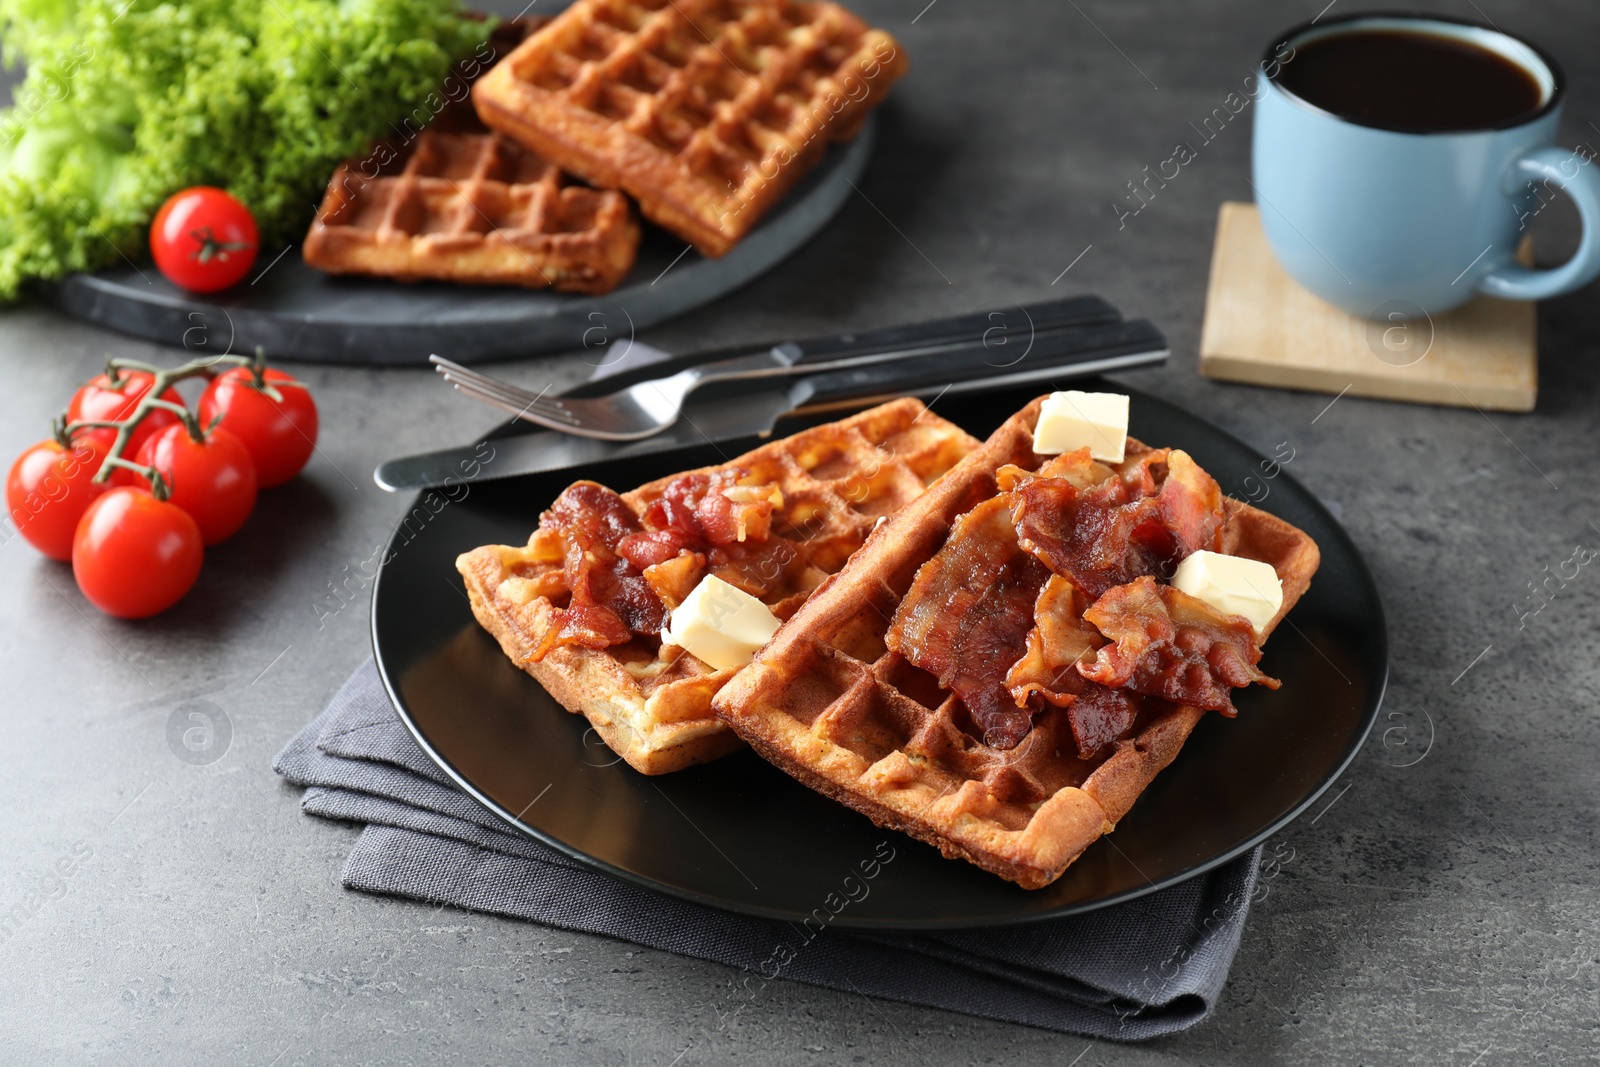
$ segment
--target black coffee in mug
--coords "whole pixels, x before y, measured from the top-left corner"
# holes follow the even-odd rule
[[[1276,74],[1275,81],[1297,97],[1349,122],[1407,132],[1441,132],[1479,130],[1511,124],[1536,112],[1542,105],[1541,87],[1529,70],[1498,53],[1465,40],[1419,30],[1362,28],[1315,38],[1299,46]]]

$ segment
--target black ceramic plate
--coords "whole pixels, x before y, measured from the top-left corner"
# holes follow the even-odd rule
[[[656,778],[638,775],[603,746],[580,716],[569,714],[509,660],[474,620],[453,563],[457,554],[485,543],[523,543],[541,512],[566,485],[580,476],[621,488],[722,459],[712,446],[476,485],[456,503],[414,506],[416,519],[397,532],[374,591],[373,634],[378,664],[391,697],[422,746],[460,785],[513,827],[592,865],[652,889],[738,912],[800,922],[884,839],[897,851],[866,899],[852,903],[833,923],[858,928],[949,928],[1028,923],[1123,901],[1194,876],[1250,849],[1305,810],[1336,778],[1360,747],[1380,707],[1387,665],[1384,613],[1371,576],[1345,532],[1309,492],[1279,470],[1234,437],[1163,401],[1116,385],[1133,396],[1131,433],[1149,443],[1184,447],[1234,496],[1268,494],[1259,505],[1309,532],[1322,549],[1322,563],[1309,592],[1274,634],[1260,666],[1284,682],[1276,693],[1257,686],[1238,695],[1239,717],[1205,716],[1173,764],[1158,776],[1111,837],[1092,846],[1054,885],[1032,893],[890,830],[812,791],[746,751],[711,764]],[[1035,395],[1035,387],[958,398],[936,406],[941,414],[983,437]],[[724,443],[730,457],[754,442]]]
[[[839,210],[864,171],[875,139],[875,116],[870,116],[856,139],[831,148],[820,163],[733,249],[718,260],[705,258],[665,231],[647,223],[634,270],[614,292],[598,297],[506,287],[471,287],[432,282],[409,284],[374,278],[330,276],[305,265],[293,247],[276,264],[259,263],[255,281],[216,297],[197,297],[173,286],[153,268],[125,264],[95,274],[70,276],[53,289],[53,300],[68,314],[123,332],[203,354],[252,351],[259,344],[277,359],[389,365],[424,364],[433,352],[464,363],[593,348],[711,302],[770,269],[814,236]]]

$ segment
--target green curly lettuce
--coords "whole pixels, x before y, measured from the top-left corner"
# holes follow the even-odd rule
[[[490,24],[461,17],[455,0],[0,0],[0,36],[7,64],[25,60],[28,70],[11,107],[0,111],[0,299],[13,299],[22,283],[143,258],[146,228],[160,204],[178,189],[201,184],[223,186],[252,210],[266,246],[299,238],[336,163],[401,128],[399,123],[437,99],[453,63],[484,43]]]

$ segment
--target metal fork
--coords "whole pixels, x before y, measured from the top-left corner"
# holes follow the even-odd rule
[[[685,400],[698,386],[715,382],[791,376],[924,355],[925,348],[806,362],[789,346],[778,346],[767,351],[691,367],[670,376],[641,382],[609,395],[593,398],[548,397],[545,390],[536,393],[462,366],[437,355],[429,356],[439,374],[460,392],[522,419],[560,432],[603,440],[624,441],[643,439],[665,430],[678,420]]]

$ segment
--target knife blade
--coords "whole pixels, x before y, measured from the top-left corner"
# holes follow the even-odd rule
[[[686,402],[679,421],[661,433],[635,442],[609,442],[548,431],[506,433],[506,427],[471,445],[398,458],[379,465],[372,476],[379,487],[395,493],[570,468],[604,460],[621,459],[685,447],[769,434],[780,417],[849,406],[863,407],[892,397],[910,395],[936,397],[1032,381],[1054,382],[1161,362],[1169,356],[1164,337],[1146,320],[1097,324],[1039,332],[1021,358],[993,363],[974,362],[969,351],[871,364],[780,381],[767,380],[709,387]]]

